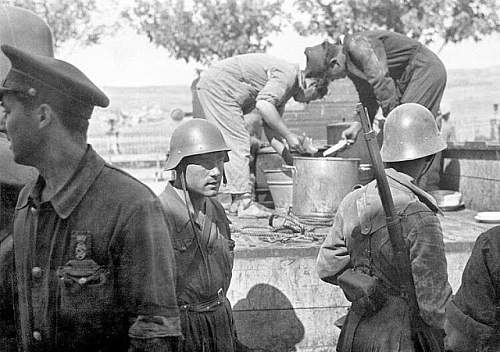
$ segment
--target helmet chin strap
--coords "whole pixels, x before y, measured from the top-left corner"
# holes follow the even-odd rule
[[[181,168],[179,177],[181,182],[181,186],[183,191],[186,208],[195,237],[197,238],[196,234],[196,230],[194,221],[193,216],[189,208],[190,199],[188,195],[186,177],[185,172],[185,168]]]

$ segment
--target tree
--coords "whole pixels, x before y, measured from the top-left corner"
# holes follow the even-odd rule
[[[220,59],[243,53],[254,52],[262,52],[272,44],[265,38],[270,34],[281,30],[282,20],[286,17],[281,8],[282,0],[273,0],[269,3],[262,0],[194,0],[187,2],[183,0],[136,0],[134,6],[131,10],[124,12],[124,16],[132,22],[138,33],[146,34],[150,41],[167,49],[175,59],[183,59],[187,62],[192,60],[206,64],[215,59]]]
[[[109,21],[109,16],[102,16],[102,14],[112,6],[116,5],[115,0],[109,2],[106,10],[98,6],[95,0],[7,0],[3,2],[30,10],[38,15],[45,20],[51,29],[53,37],[54,47],[59,48],[64,44],[70,42],[76,43],[80,45],[89,45],[99,43],[102,37],[113,33],[119,26],[117,21]]]
[[[500,30],[500,3],[496,0],[331,0],[295,0],[295,5],[300,12],[309,16],[305,21],[295,23],[296,30],[303,35],[312,34],[327,34],[331,37],[365,30],[378,29],[387,29],[402,33],[428,44],[432,42],[441,41],[443,46],[450,42],[458,42],[468,38],[472,38],[477,41],[484,36]]]

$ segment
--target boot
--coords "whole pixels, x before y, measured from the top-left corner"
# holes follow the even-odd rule
[[[271,210],[258,203],[254,201],[249,193],[244,194],[240,195],[233,201],[232,208],[233,204],[237,209],[237,216],[243,218],[268,218],[272,214]]]

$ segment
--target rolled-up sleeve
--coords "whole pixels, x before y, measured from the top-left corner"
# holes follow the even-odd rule
[[[293,93],[289,93],[296,85],[298,70],[292,69],[288,71],[278,68],[273,68],[267,71],[268,79],[264,87],[260,91],[256,97],[256,101],[263,100],[268,102],[277,107],[284,105],[288,99],[292,97]]]
[[[385,51],[381,43],[379,48],[373,48],[371,43],[366,37],[358,35],[353,37],[353,39],[349,42],[348,51],[352,58],[361,66],[360,68],[366,76],[367,80],[373,89],[376,98],[378,103],[382,109],[384,117],[394,108],[399,105],[399,97],[394,80],[390,78]]]
[[[169,234],[169,228],[165,220],[159,200],[156,199],[142,202],[133,211],[126,224],[121,237],[118,252],[117,285],[120,295],[131,318],[140,318],[132,326],[129,334],[133,337],[150,338],[181,335],[179,312],[176,300],[175,287],[175,260]],[[144,319],[144,316],[151,317],[158,317],[161,319]]]
[[[344,224],[341,212],[341,207],[339,207],[332,226],[326,238],[319,251],[317,259],[317,272],[322,281],[337,285],[337,277],[350,266],[350,257],[347,248],[346,239],[342,229]]]
[[[444,244],[441,226],[436,215],[423,216],[409,234],[408,239],[410,243],[410,259],[417,300],[421,316],[426,323],[436,328],[442,329],[444,325],[445,313],[445,307],[451,296],[452,290],[448,281],[447,266]]]

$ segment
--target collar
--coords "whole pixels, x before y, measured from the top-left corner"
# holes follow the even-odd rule
[[[386,168],[385,171],[387,176],[396,181],[404,185],[413,184],[414,182],[414,178],[407,174],[399,172],[392,168]]]
[[[64,219],[68,218],[81,201],[103,169],[106,163],[93,149],[89,144],[84,155],[73,174],[67,182],[49,201],[60,218]],[[45,184],[44,178],[40,175],[36,181],[26,186],[28,191],[22,193],[19,199],[17,209],[23,208],[35,200],[41,199],[41,193]]]
[[[169,204],[169,208],[173,213],[177,230],[181,229],[190,221],[182,191],[178,191],[170,182],[168,182],[160,198],[164,198],[163,201]],[[218,223],[232,223],[227,217],[223,208],[217,200],[216,197],[206,197],[206,206],[205,215],[210,216]],[[171,202],[175,202],[177,204],[172,204]]]
[[[442,215],[442,212],[437,203],[434,197],[419,187],[414,183],[415,179],[406,174],[397,171],[391,168],[385,170],[388,177],[409,189],[417,196],[419,200],[429,207],[432,212],[438,213]]]

